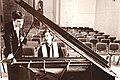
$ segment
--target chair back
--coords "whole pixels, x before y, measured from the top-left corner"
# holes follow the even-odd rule
[[[36,55],[34,54],[35,50],[34,47],[28,46],[24,46],[23,48],[23,52],[22,56],[25,57],[30,57]]]
[[[100,52],[103,51],[107,51],[107,43],[97,43],[96,46],[96,50]]]
[[[78,38],[78,40],[82,42],[86,42],[86,38]]]
[[[96,45],[97,42],[98,44],[98,39],[94,38],[89,40],[91,41],[90,42],[94,44],[92,45]]]
[[[58,42],[58,43],[60,46],[64,55],[64,57],[68,56],[67,49],[67,45],[66,47],[65,43],[61,42]]]
[[[108,46],[110,42],[110,39],[101,39],[102,44],[103,43],[107,43]]]
[[[93,44],[90,42],[84,42],[85,45],[92,49],[93,49]]]
[[[114,51],[120,50],[119,49],[119,43],[110,43],[109,46],[109,50]]]

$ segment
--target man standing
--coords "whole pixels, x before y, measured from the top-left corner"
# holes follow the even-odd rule
[[[23,22],[24,22],[22,13],[19,11],[14,11],[12,14],[12,20],[8,23],[6,24],[4,28],[5,28],[5,33],[4,38],[5,48],[4,52],[5,58],[10,59],[14,57],[14,53],[15,55],[15,58],[19,58],[21,54],[17,54],[19,53],[15,54],[17,50],[20,42],[23,40],[22,32],[21,29],[22,31]]]

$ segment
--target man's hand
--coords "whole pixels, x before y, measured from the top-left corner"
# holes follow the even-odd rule
[[[20,38],[21,42],[25,39],[24,38],[22,35]]]
[[[12,59],[14,57],[13,53],[12,53],[8,55],[7,59]]]
[[[16,61],[14,57],[13,53],[12,53],[8,55],[8,57],[3,59],[2,61],[3,63],[7,63],[16,62]],[[13,58],[14,58],[14,59],[13,60]]]

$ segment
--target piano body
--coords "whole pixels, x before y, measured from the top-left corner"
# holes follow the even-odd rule
[[[50,30],[65,43],[70,47],[84,57],[73,57],[55,58],[36,58],[38,57],[30,58],[23,58],[17,59],[17,62],[13,62],[10,64],[8,64],[8,72],[9,80],[115,80],[115,76],[116,76],[109,68],[108,62],[85,45],[81,42],[76,39],[71,35],[65,31],[57,25],[43,15],[42,15],[26,3],[22,0],[15,0],[15,2],[25,9],[27,11],[30,13],[39,20],[45,23]]]

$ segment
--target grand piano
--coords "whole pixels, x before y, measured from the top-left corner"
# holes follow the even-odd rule
[[[61,40],[67,45],[77,52],[78,53],[84,57],[73,57],[55,58],[38,58],[36,57],[18,58],[16,62],[12,62],[9,64],[8,65],[8,74],[9,80],[115,80],[116,75],[110,70],[110,66],[108,65],[108,61],[107,61],[81,42],[79,41],[75,38],[60,27],[50,20],[43,15],[38,12],[22,0],[15,0],[16,3],[22,7],[28,12],[38,19],[39,20],[45,23],[50,30]]]

